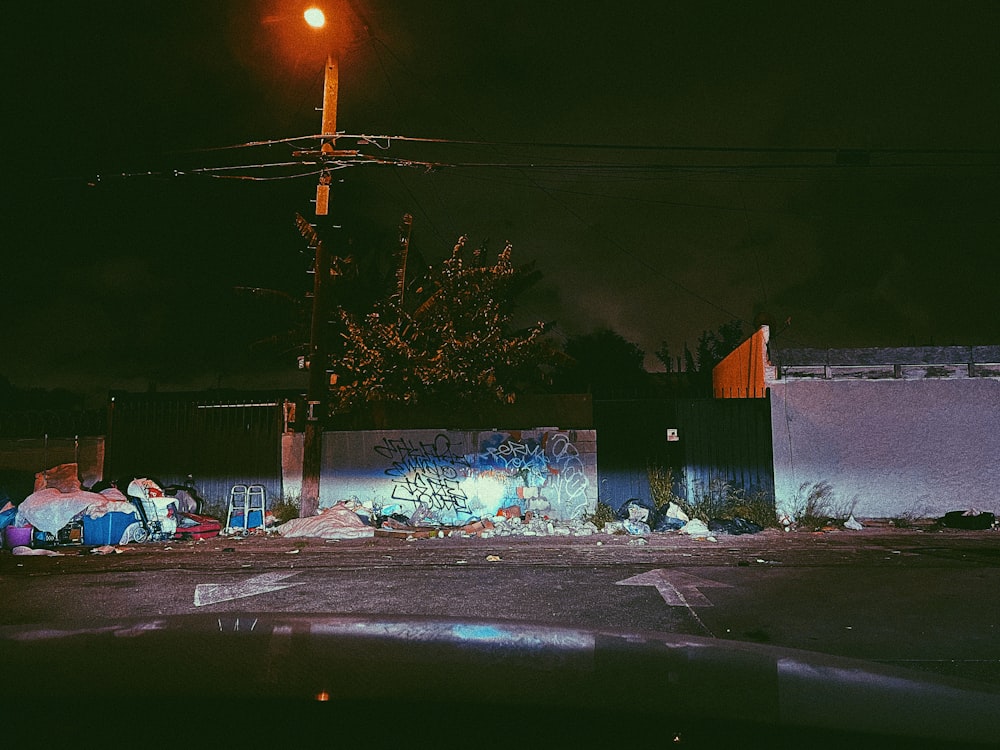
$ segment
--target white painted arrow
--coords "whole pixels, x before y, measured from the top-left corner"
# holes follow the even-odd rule
[[[198,607],[248,597],[279,590],[290,587],[300,585],[305,582],[279,583],[285,579],[297,574],[299,570],[294,572],[277,572],[265,573],[233,584],[198,584],[195,589],[194,598],[194,605]]]
[[[671,606],[702,607],[710,607],[714,605],[699,591],[700,588],[717,587],[732,587],[728,584],[705,579],[675,570],[656,569],[616,582],[617,585],[643,586],[655,586],[666,603]]]

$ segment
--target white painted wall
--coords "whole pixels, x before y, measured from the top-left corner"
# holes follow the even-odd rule
[[[800,485],[829,482],[839,503],[846,505],[856,500],[855,515],[860,518],[939,517],[947,511],[972,507],[1000,513],[1000,380],[993,378],[929,378],[921,380],[886,379],[870,380],[794,380],[770,382],[776,499],[779,511],[793,512],[798,502]]]

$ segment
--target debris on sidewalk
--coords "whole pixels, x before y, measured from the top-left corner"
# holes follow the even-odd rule
[[[14,547],[11,553],[16,556],[63,556],[63,553],[57,551],[44,548],[31,548],[23,545],[21,546]]]
[[[109,554],[121,554],[122,550],[113,545],[103,545],[92,548],[90,554],[106,555]]]
[[[947,512],[944,516],[938,519],[938,523],[945,527],[966,530],[989,530],[998,524],[994,513],[987,511],[983,511],[973,508],[964,511],[960,510]]]
[[[680,533],[692,536],[707,536],[711,533],[705,522],[697,518],[689,520],[680,530]]]
[[[632,535],[648,534],[652,532],[652,528],[655,523],[656,510],[652,503],[636,498],[631,498],[620,507],[617,514],[618,518],[622,521],[625,532]]]
[[[724,519],[711,519],[708,525],[708,529],[713,532],[729,535],[756,534],[764,530],[760,525],[741,517],[735,517]]]
[[[276,527],[277,533],[283,537],[314,537],[326,539],[348,539],[374,536],[375,529],[368,525],[353,511],[342,502],[323,510],[319,515],[303,518],[294,518]]]
[[[661,512],[655,523],[654,530],[658,532],[675,531],[680,530],[690,519],[687,513],[674,502],[669,502],[665,510]]]
[[[844,522],[844,526],[846,529],[858,531],[862,530],[864,528],[862,524],[856,520],[852,512],[848,519]]]

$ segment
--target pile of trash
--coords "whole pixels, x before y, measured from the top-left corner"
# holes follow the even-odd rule
[[[451,537],[458,538],[522,537],[541,536],[585,536],[598,533],[598,527],[588,520],[556,520],[529,511],[522,513],[520,506],[509,506],[500,509],[494,517],[470,518],[465,524],[445,525],[428,521],[432,516],[426,507],[418,505],[416,510],[408,515],[395,511],[387,515],[371,505],[354,500],[345,500],[323,510],[316,516],[292,519],[276,527],[275,532],[283,537],[311,537],[327,539],[349,539],[376,536],[410,539]]]
[[[333,540],[378,536],[408,539],[455,537],[459,538],[528,537],[541,536],[581,537],[600,533],[639,536],[671,531],[702,539],[715,540],[717,535],[753,534],[764,530],[758,524],[743,518],[713,519],[708,523],[696,518],[690,518],[675,502],[658,512],[651,503],[636,499],[629,500],[617,511],[617,519],[605,522],[601,528],[591,518],[554,519],[514,505],[501,507],[493,517],[471,518],[463,524],[447,525],[431,521],[433,514],[421,504],[409,514],[402,513],[395,505],[389,514],[373,504],[352,499],[341,501],[312,517],[293,519],[276,527],[273,531],[284,537],[313,537]]]
[[[673,502],[668,503],[666,507],[659,510],[650,502],[634,498],[624,503],[617,512],[617,520],[606,523],[603,530],[606,533],[622,533],[632,535],[642,535],[658,532],[667,532],[674,531],[694,537],[714,540],[716,535],[731,535],[752,534],[761,532],[764,527],[741,517],[712,519],[707,524],[699,518],[691,518],[680,506]]]
[[[34,491],[16,505],[9,500],[0,511],[0,526],[6,547],[14,550],[69,545],[114,545],[182,538],[207,538],[219,534],[220,525],[218,521],[198,513],[199,508],[190,494],[170,493],[153,480],[146,478],[131,478],[124,494],[115,482],[101,482],[89,489],[82,488],[76,463],[58,465],[35,475]]]
[[[999,527],[996,516],[993,512],[979,510],[974,507],[967,510],[957,510],[948,512],[937,520],[938,524],[944,527],[965,530],[987,530]]]

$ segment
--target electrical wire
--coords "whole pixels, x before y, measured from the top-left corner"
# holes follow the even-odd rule
[[[420,136],[356,134],[338,132],[334,138],[376,145],[376,141],[495,147],[582,150],[734,154],[821,154],[837,155],[854,153],[882,156],[916,155],[933,156],[1000,156],[1000,149],[970,148],[868,148],[863,149],[823,146],[783,147],[753,146],[729,146],[654,144],[553,142],[466,139]],[[225,146],[194,149],[173,153],[196,153],[242,149],[265,146],[330,139],[329,135],[316,133],[283,138],[253,141]]]

